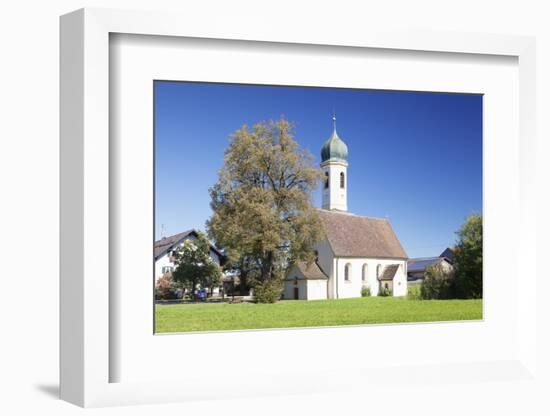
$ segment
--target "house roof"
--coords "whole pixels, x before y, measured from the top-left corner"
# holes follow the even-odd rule
[[[179,245],[185,239],[192,235],[198,238],[198,233],[195,229],[191,229],[168,237],[164,237],[160,240],[154,242],[154,256],[156,260],[163,255],[169,251],[175,246]],[[223,253],[220,252],[217,248],[210,244],[210,249],[215,252],[218,256],[223,257]]]
[[[383,281],[393,280],[394,277],[396,273],[399,268],[399,264],[390,264],[392,265],[387,265],[384,269],[382,273],[378,278],[378,280]]]
[[[329,276],[327,276],[316,262],[307,263],[308,262],[297,262],[296,266],[300,271],[304,277],[305,280],[327,280]],[[294,277],[291,277],[290,274],[287,276],[287,280],[294,280]]]
[[[447,258],[450,262],[453,262],[456,250],[456,247],[448,247],[438,256]]]
[[[344,212],[319,209],[318,211],[325,233],[327,239],[336,257],[368,257],[387,258],[406,259],[407,255],[400,243],[388,220],[384,218],[376,218],[356,215]]]
[[[407,263],[407,268],[408,272],[423,272],[429,267],[442,261],[450,262],[447,258],[443,257],[428,257],[426,258],[418,258],[410,259]]]

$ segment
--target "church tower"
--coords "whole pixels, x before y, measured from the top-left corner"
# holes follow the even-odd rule
[[[322,208],[328,210],[332,210],[347,211],[347,167],[348,149],[346,144],[339,137],[336,131],[336,117],[333,115],[333,132],[331,136],[323,145],[321,149],[321,162],[320,166],[323,171],[324,176],[323,181]]]

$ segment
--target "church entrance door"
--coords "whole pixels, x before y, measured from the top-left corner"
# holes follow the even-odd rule
[[[297,300],[299,299],[299,289],[300,288],[296,287],[294,289],[294,299]]]

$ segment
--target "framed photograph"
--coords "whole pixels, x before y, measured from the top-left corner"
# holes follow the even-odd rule
[[[481,320],[483,295],[482,186],[482,94],[424,92],[318,87],[277,86],[154,80],[155,211],[155,333],[303,327],[462,320]],[[340,108],[339,127],[335,112],[329,117],[331,106]]]
[[[61,398],[84,407],[283,394],[331,393],[349,389],[370,390],[374,400],[398,377],[397,391],[432,383],[536,380],[536,270],[529,258],[536,248],[531,179],[534,171],[534,39],[501,35],[361,32],[361,36],[325,32],[314,24],[307,34],[295,27],[281,32],[274,24],[235,36],[227,22],[208,27],[187,17],[153,13],[84,9],[61,17]]]

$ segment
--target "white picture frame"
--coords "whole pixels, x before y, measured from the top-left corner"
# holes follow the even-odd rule
[[[184,376],[179,381],[149,380],[113,382],[112,368],[121,358],[111,344],[114,337],[111,312],[116,309],[112,295],[117,289],[110,281],[110,229],[113,225],[110,205],[111,173],[116,169],[110,156],[110,79],[109,70],[110,34],[119,34],[211,39],[305,45],[329,45],[333,47],[420,51],[447,54],[492,55],[517,57],[519,70],[519,116],[518,202],[517,245],[513,253],[522,265],[523,281],[517,292],[517,345],[508,359],[489,361],[485,358],[467,363],[441,360],[438,364],[418,363],[418,367],[405,369],[369,368],[369,372],[345,366],[321,373],[291,375],[266,371],[263,378],[243,380],[214,395],[218,398],[260,395],[342,391],[362,383],[386,382],[397,376],[405,379],[402,389],[419,382],[434,382],[442,371],[465,382],[479,383],[486,378],[523,381],[536,379],[536,304],[535,300],[537,272],[532,254],[536,252],[534,183],[535,155],[535,43],[533,38],[503,35],[362,30],[358,32],[339,30],[328,32],[314,25],[305,33],[302,28],[290,26],[281,31],[277,24],[254,25],[243,20],[237,32],[232,24],[221,19],[210,26],[203,20],[175,14],[94,9],[83,9],[61,17],[61,337],[60,341],[61,377],[61,398],[83,407],[177,401],[215,398],[212,391],[204,389],[204,378],[199,374]],[[411,328],[403,326],[395,330],[410,334]],[[356,328],[346,328],[346,336],[352,337]],[[219,384],[227,383],[229,379],[220,377]],[[244,333],[233,333],[233,339]]]

